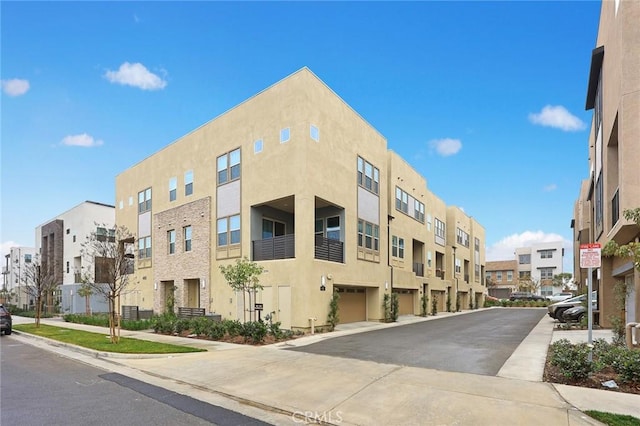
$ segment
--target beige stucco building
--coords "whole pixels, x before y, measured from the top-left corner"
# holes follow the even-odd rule
[[[242,294],[233,293],[218,268],[244,256],[266,268],[259,281],[264,287],[255,297],[263,305],[262,316],[270,314],[286,328],[308,329],[313,317],[316,326],[325,325],[332,291],[340,292],[340,322],[383,319],[383,295],[398,293],[401,314],[421,314],[421,297],[426,294],[431,312],[431,298],[437,297],[438,311],[445,311],[447,294],[455,307],[455,289],[459,290],[462,309],[482,305],[484,295],[485,236],[483,227],[457,207],[449,206],[429,191],[426,180],[403,159],[387,148],[387,140],[308,69],[303,68],[188,134],[116,176],[116,220],[134,233],[138,246],[134,280],[137,299],[122,302],[163,312],[174,285],[176,306],[200,307],[229,319],[243,319],[246,314]]]
[[[602,1],[598,34],[595,48],[592,53],[586,104],[586,110],[594,110],[589,139],[589,152],[588,177],[582,183],[579,197],[575,204],[572,225],[574,233],[574,278],[585,289],[588,269],[580,269],[580,244],[599,243],[603,246],[612,239],[620,245],[639,241],[640,230],[635,223],[624,218],[623,211],[640,207],[640,173],[638,169],[640,156],[640,2],[623,0]],[[628,322],[640,322],[640,272],[630,259],[603,257],[601,268],[592,268],[594,290],[598,290],[598,307],[600,324],[606,327],[612,326],[611,317],[617,316]],[[625,282],[629,289],[623,311],[615,306],[614,287],[615,282]]]

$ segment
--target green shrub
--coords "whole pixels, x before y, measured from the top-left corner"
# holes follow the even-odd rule
[[[233,337],[242,335],[243,329],[243,324],[241,323],[237,320],[230,320],[226,319],[222,321],[223,327],[225,331],[229,336]]]
[[[174,323],[176,319],[175,315],[168,313],[162,313],[164,314],[154,316],[151,318],[150,323],[151,328],[157,333],[166,334],[173,333],[174,327]]]
[[[551,363],[556,366],[559,367],[565,377],[577,379],[583,379],[588,377],[593,370],[594,365],[588,359],[590,351],[587,345],[583,343],[575,345],[571,344],[566,338],[555,342],[551,346]]]
[[[329,306],[329,311],[327,319],[328,325],[329,323],[330,331],[334,330],[339,321],[339,306],[338,302],[340,297],[338,292],[334,291],[331,298]]]
[[[612,365],[615,371],[619,374],[622,381],[625,382],[640,382],[640,351],[626,348],[624,351],[620,351],[620,355],[616,363]]]
[[[391,296],[391,318],[393,322],[396,322],[398,318],[399,314],[399,298],[397,293],[392,293]]]
[[[437,310],[438,298],[435,294],[432,299],[431,305],[431,315],[434,316],[437,314]]]
[[[245,341],[250,341],[253,343],[262,343],[267,335],[268,331],[267,325],[261,321],[251,321],[243,324],[241,335]]]
[[[225,323],[216,321],[211,321],[207,328],[206,332],[206,336],[207,336],[214,340],[221,340],[225,336],[226,332]]]

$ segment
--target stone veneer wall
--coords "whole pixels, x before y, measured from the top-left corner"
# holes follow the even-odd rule
[[[158,213],[153,216],[152,230],[153,248],[154,281],[157,285],[154,295],[154,312],[164,312],[165,305],[163,281],[173,281],[175,288],[175,308],[186,305],[186,280],[199,280],[198,285],[200,307],[209,310],[210,286],[209,282],[211,263],[210,247],[211,225],[211,197],[205,197],[189,203]],[[186,226],[192,226],[192,238],[191,251],[185,253],[184,230]],[[176,231],[175,254],[169,254],[169,248],[168,233],[171,229]],[[202,288],[202,280],[205,280],[205,288]]]

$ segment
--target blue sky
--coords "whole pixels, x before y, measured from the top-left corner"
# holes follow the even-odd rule
[[[458,205],[486,228],[488,260],[512,259],[513,249],[536,242],[564,240],[567,248],[572,247],[570,223],[581,180],[588,176],[588,133],[592,112],[584,110],[591,50],[595,47],[600,3],[592,1],[544,2],[167,2],[1,2],[1,168],[1,234],[2,254],[15,245],[34,246],[35,227],[86,200],[114,204],[114,176],[163,147],[305,65],[388,139],[388,148],[400,154],[427,179],[429,189],[450,205]],[[571,272],[571,250],[566,250],[565,269]]]

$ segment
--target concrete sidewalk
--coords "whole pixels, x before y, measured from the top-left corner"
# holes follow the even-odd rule
[[[469,312],[431,317],[404,317],[396,324],[367,323],[347,324],[332,333],[318,334],[275,345],[256,347],[157,335],[152,333],[122,331],[122,336],[162,341],[206,348],[208,352],[152,357],[127,357],[98,354],[58,345],[54,349],[86,362],[213,403],[274,424],[310,423],[317,420],[336,425],[482,425],[508,424],[589,425],[600,424],[579,411],[590,409],[631,415],[640,418],[640,396],[550,384],[541,381],[548,345],[558,332],[553,332],[553,320],[544,317],[501,369],[497,377],[447,372],[281,350],[289,346],[309,344],[322,339],[418,321],[436,320],[451,315],[463,315]],[[53,320],[43,320],[48,324],[104,332],[103,328],[71,324]],[[582,332],[567,331],[577,340]],[[16,324],[23,320],[13,317]]]

